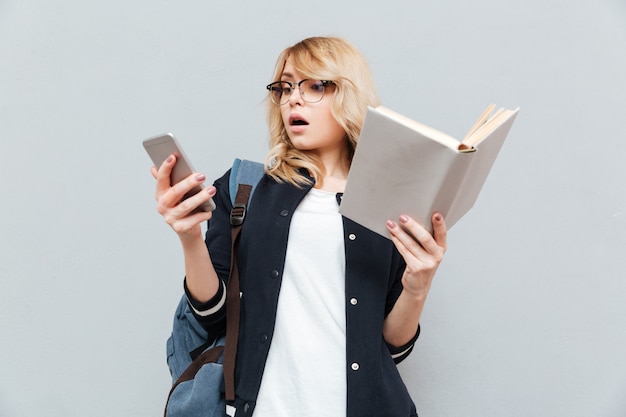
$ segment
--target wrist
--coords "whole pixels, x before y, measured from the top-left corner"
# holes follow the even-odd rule
[[[179,239],[184,249],[189,249],[196,248],[200,246],[205,247],[205,244],[203,236],[201,232],[196,233],[188,234],[179,234]]]
[[[403,289],[401,295],[409,301],[417,303],[424,303],[430,290],[430,283],[421,285],[409,285],[409,281],[408,283],[407,280],[403,280]]]
[[[402,291],[401,296],[407,300],[405,301],[412,303],[412,304],[423,305],[425,302],[429,292],[429,288],[413,289],[406,287],[404,287]]]

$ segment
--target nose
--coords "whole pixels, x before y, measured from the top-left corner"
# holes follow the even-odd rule
[[[300,84],[295,84],[292,88],[292,92],[288,98],[288,102],[292,105],[299,104],[301,105],[303,101],[302,96],[301,88]],[[296,90],[297,88],[298,92],[296,94]]]

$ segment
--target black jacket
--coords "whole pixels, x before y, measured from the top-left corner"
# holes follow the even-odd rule
[[[396,367],[396,363],[408,356],[419,334],[419,330],[411,342],[400,348],[387,345],[382,336],[383,321],[402,291],[401,277],[406,265],[391,241],[343,217],[346,267],[345,297],[346,329],[347,417],[393,417],[416,416],[415,407]],[[237,417],[252,415],[272,337],[292,214],[311,187],[300,188],[273,180],[265,175],[257,186],[251,200],[241,235],[238,252],[241,292],[241,319],[236,371]],[[231,206],[228,187],[229,171],[216,182],[217,193],[214,199],[217,207],[208,225],[206,240],[217,274],[226,282],[228,278],[230,259],[230,228],[229,217]],[[197,318],[211,334],[219,334],[225,329],[225,309],[221,309],[214,314]],[[219,304],[222,294],[220,290],[213,300],[202,304],[191,301],[197,310],[207,310]]]

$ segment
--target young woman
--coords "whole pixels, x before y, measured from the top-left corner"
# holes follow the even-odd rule
[[[339,215],[338,206],[367,107],[380,105],[368,66],[361,54],[350,44],[339,38],[316,37],[304,40],[284,50],[279,56],[273,80],[268,86],[268,113],[271,149],[266,162],[266,174],[258,184],[241,235],[238,254],[241,288],[241,320],[235,379],[237,416],[359,416],[417,416],[416,409],[395,366],[409,354],[419,334],[419,319],[435,273],[446,249],[446,226],[440,213],[433,213],[434,231],[432,235],[406,214],[386,222],[391,241]],[[181,202],[183,195],[206,178],[198,173],[177,184],[170,185],[170,173],[177,159],[171,155],[158,170],[153,166],[159,212],[179,236],[185,257],[185,293],[197,319],[211,335],[224,330],[224,293],[230,265],[230,200],[227,173],[202,192]],[[212,214],[193,211],[211,196],[218,207]],[[200,225],[208,220],[208,228],[204,240]]]

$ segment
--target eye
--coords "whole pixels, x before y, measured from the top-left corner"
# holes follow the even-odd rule
[[[319,93],[323,91],[324,89],[324,84],[322,81],[318,80],[310,80],[308,83],[308,87],[310,91]]]
[[[273,94],[280,95],[282,94],[283,88],[279,85],[274,85],[270,87],[270,90]]]

